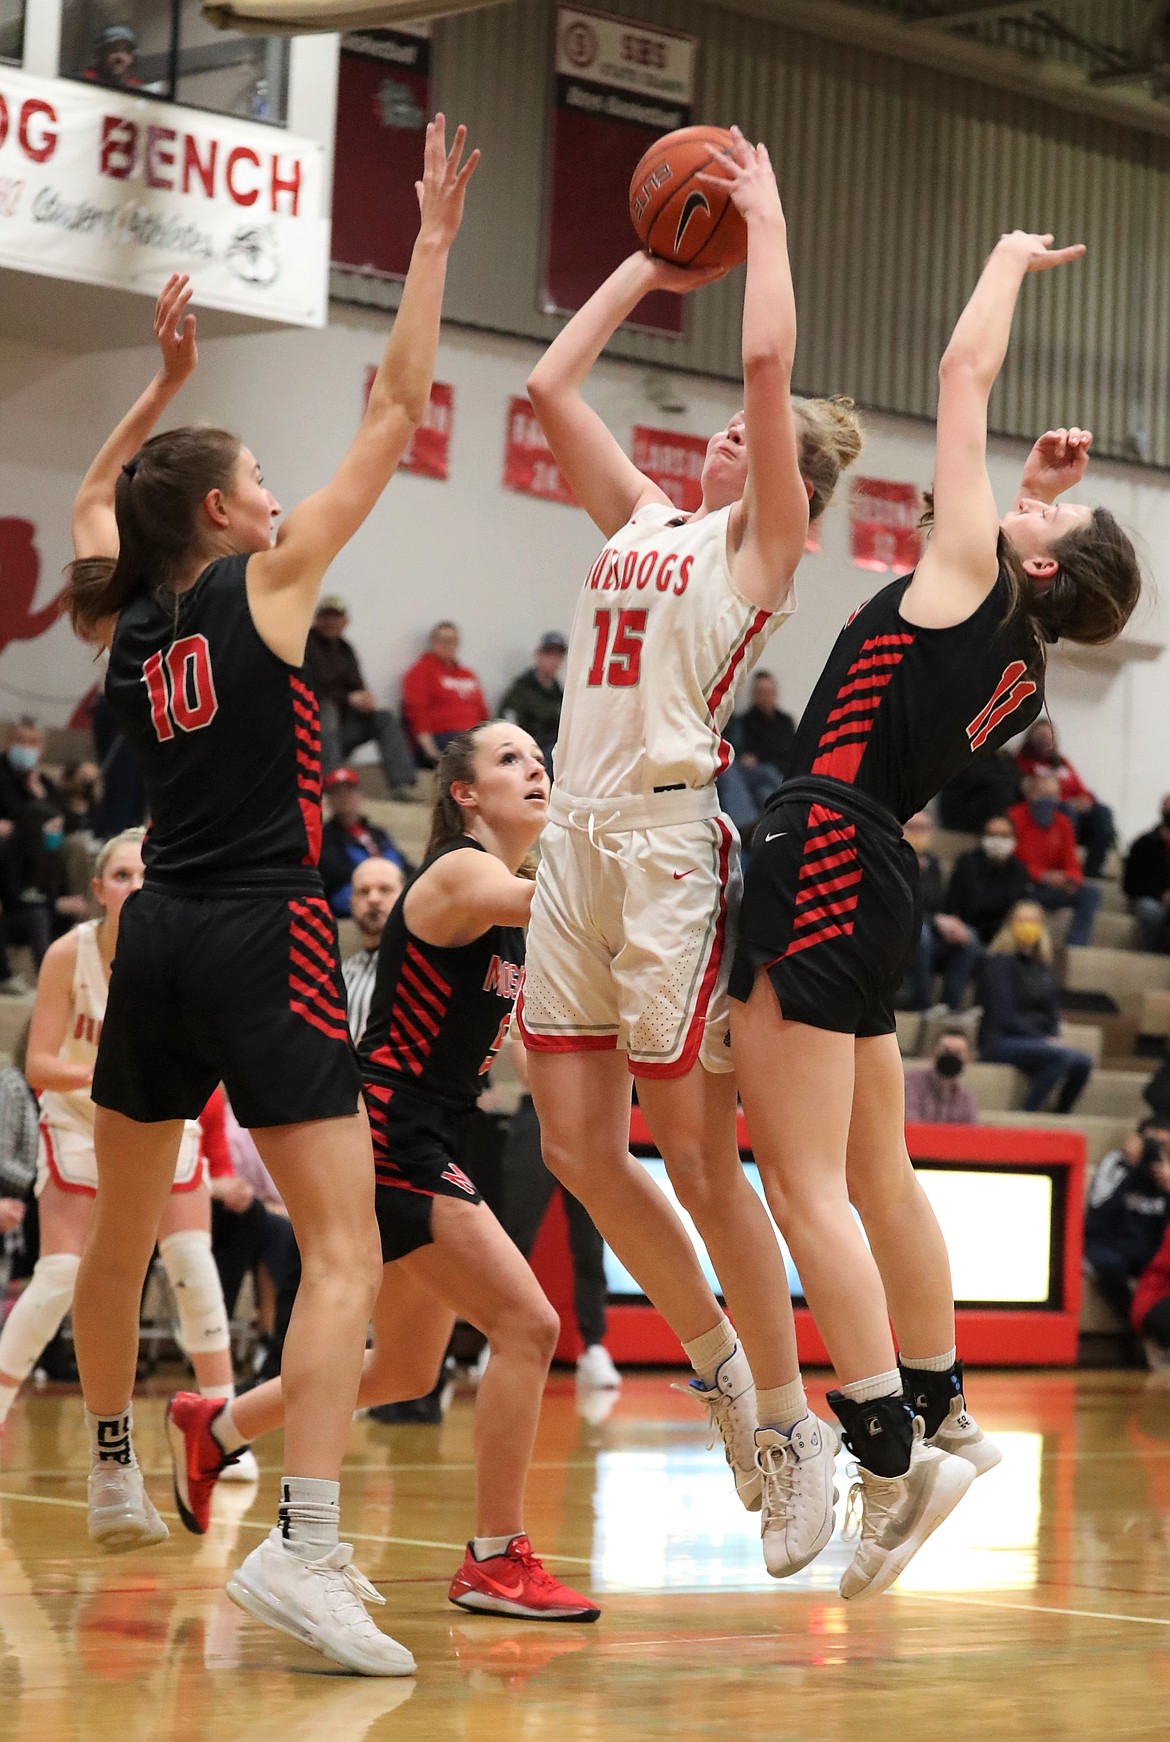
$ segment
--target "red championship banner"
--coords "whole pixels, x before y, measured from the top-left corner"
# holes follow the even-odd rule
[[[339,267],[397,279],[405,277],[418,227],[418,207],[414,184],[422,175],[426,123],[431,113],[430,49],[429,25],[419,24],[346,36],[340,58],[332,220],[332,262]]]
[[[428,407],[422,423],[416,431],[399,465],[399,471],[440,480],[448,480],[450,439],[453,420],[454,390],[451,384],[433,382]],[[374,366],[367,366],[362,404],[367,405],[376,372]]]
[[[675,506],[686,512],[694,512],[702,504],[701,475],[707,447],[707,437],[667,431],[637,425],[633,429],[632,459],[635,467],[661,488]]]
[[[922,536],[918,524],[922,509],[922,495],[915,484],[860,478],[853,481],[850,498],[851,554],[854,565],[870,571],[907,573],[916,566],[922,554]]]
[[[645,150],[659,136],[691,122],[696,52],[696,38],[561,5],[556,14],[555,87],[549,133],[542,305],[547,312],[576,312],[602,281],[637,244],[629,214],[628,193],[632,173]],[[642,300],[630,323],[648,330],[674,335],[682,332],[682,298],[660,292]]]
[[[576,506],[577,500],[554,458],[530,403],[520,396],[509,399],[507,417],[503,482],[506,488],[545,500]]]

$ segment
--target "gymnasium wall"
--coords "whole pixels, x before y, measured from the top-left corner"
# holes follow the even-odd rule
[[[455,387],[450,481],[399,476],[364,530],[338,560],[327,584],[352,602],[353,634],[379,696],[396,700],[400,677],[438,616],[453,615],[463,627],[466,651],[494,701],[544,629],[569,627],[578,588],[600,540],[582,511],[507,492],[501,485],[506,400],[521,392],[536,345],[446,328],[437,376]],[[29,611],[52,596],[68,552],[68,504],[96,446],[155,367],[150,348],[81,357],[0,342],[0,516],[23,516],[34,523],[40,574],[0,561],[0,718],[30,707],[47,721],[62,722],[99,672],[62,623],[31,643],[15,639]],[[371,312],[335,307],[327,330],[215,338],[201,345],[201,368],[182,405],[183,416],[222,422],[244,433],[282,504],[293,504],[328,475],[360,417],[365,371],[379,356],[388,323]],[[1123,658],[1093,655],[1082,664],[1054,658],[1049,693],[1067,748],[1086,776],[1116,807],[1127,833],[1144,828],[1170,778],[1170,657],[1164,600],[1170,580],[1170,486],[1164,476],[1106,462],[1096,466],[1095,494],[1138,531],[1162,587],[1163,605],[1147,607]],[[799,578],[800,608],[764,658],[780,679],[785,706],[799,713],[840,623],[881,580],[849,562],[847,510],[839,505],[827,517],[821,554],[807,557]],[[606,360],[593,377],[591,396],[612,427],[626,438],[635,421],[706,433],[740,403],[732,386],[676,373],[672,385],[688,409],[673,415],[657,411],[648,398],[645,366]],[[920,423],[873,415],[860,473],[926,485],[932,468],[929,429]],[[1005,441],[994,444],[994,476],[1006,501],[1026,448]],[[458,255],[451,270],[457,283],[467,267]]]
[[[936,359],[990,246],[1002,230],[1021,226],[1087,242],[1090,256],[1073,270],[1028,285],[1004,375],[992,402],[992,428],[1021,437],[1050,422],[1090,423],[1102,452],[1170,467],[1170,327],[1163,317],[1165,284],[1170,276],[1170,139],[1047,104],[759,17],[694,0],[596,0],[597,9],[695,34],[699,41],[696,119],[739,123],[771,148],[788,214],[801,328],[797,383],[807,392],[848,391],[865,404],[901,414],[933,416]],[[510,4],[440,20],[434,30],[435,101],[468,126],[484,155],[463,237],[465,270],[448,297],[449,317],[471,326],[539,339],[553,336],[557,322],[538,311],[542,194],[554,0],[515,0]],[[694,307],[682,342],[630,333],[619,336],[614,353],[729,378],[738,374],[737,274]],[[397,303],[397,285],[335,272],[334,295],[382,308]]]

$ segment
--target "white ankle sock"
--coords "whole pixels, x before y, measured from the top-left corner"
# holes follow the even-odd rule
[[[19,1392],[20,1387],[0,1385],[0,1426],[2,1426]]]
[[[808,1404],[802,1381],[799,1377],[788,1384],[774,1388],[756,1388],[758,1422],[761,1427],[777,1428],[786,1433],[808,1412]]]
[[[235,1384],[229,1383],[218,1386],[200,1386],[199,1393],[204,1399],[231,1401],[235,1396]]]
[[[507,1535],[474,1537],[470,1545],[474,1558],[477,1562],[505,1553],[510,1543],[518,1536],[524,1534],[521,1530]]]
[[[211,1435],[225,1453],[230,1454],[244,1447],[248,1442],[239,1431],[234,1419],[231,1406],[232,1400],[228,1399],[225,1406],[213,1420],[210,1426]]]
[[[724,1316],[713,1328],[699,1337],[683,1344],[684,1350],[696,1374],[705,1384],[710,1385],[719,1366],[734,1352],[736,1345],[735,1333],[730,1321]]]
[[[91,1437],[90,1460],[93,1464],[110,1462],[133,1468],[138,1466],[131,1441],[132,1413],[129,1404],[124,1411],[110,1416],[98,1416],[86,1410],[86,1423]]]
[[[902,1354],[901,1360],[904,1367],[925,1371],[948,1372],[954,1367],[957,1357],[957,1349],[953,1346],[950,1350],[940,1355],[920,1358],[912,1358]]]
[[[889,1396],[899,1396],[903,1389],[901,1375],[896,1369],[864,1379],[847,1383],[842,1386],[843,1395],[855,1402],[862,1403]]]
[[[282,1476],[278,1524],[286,1549],[305,1560],[322,1559],[339,1541],[339,1482],[322,1479]]]

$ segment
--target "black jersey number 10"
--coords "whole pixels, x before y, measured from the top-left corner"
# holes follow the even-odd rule
[[[188,734],[210,725],[218,710],[208,642],[202,634],[177,639],[166,651],[153,654],[143,666],[143,679],[149,696],[152,722],[158,741],[167,742],[174,738],[177,729]]]
[[[647,623],[647,612],[644,608],[615,611],[602,608],[595,611],[596,640],[587,680],[588,687],[635,687],[639,682],[642,645]],[[612,644],[610,639],[611,625],[613,629]],[[616,627],[612,622],[616,615]]]

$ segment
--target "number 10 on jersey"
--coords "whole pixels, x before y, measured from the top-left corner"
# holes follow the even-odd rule
[[[176,728],[189,733],[208,726],[218,710],[208,643],[202,634],[177,639],[164,653],[156,652],[143,665],[143,679],[149,695],[152,722],[158,740],[164,743],[174,738]]]
[[[625,609],[618,611],[602,608],[595,611],[594,622],[596,636],[592,660],[586,681],[589,687],[634,687],[639,683],[642,648],[647,621],[647,609]]]

